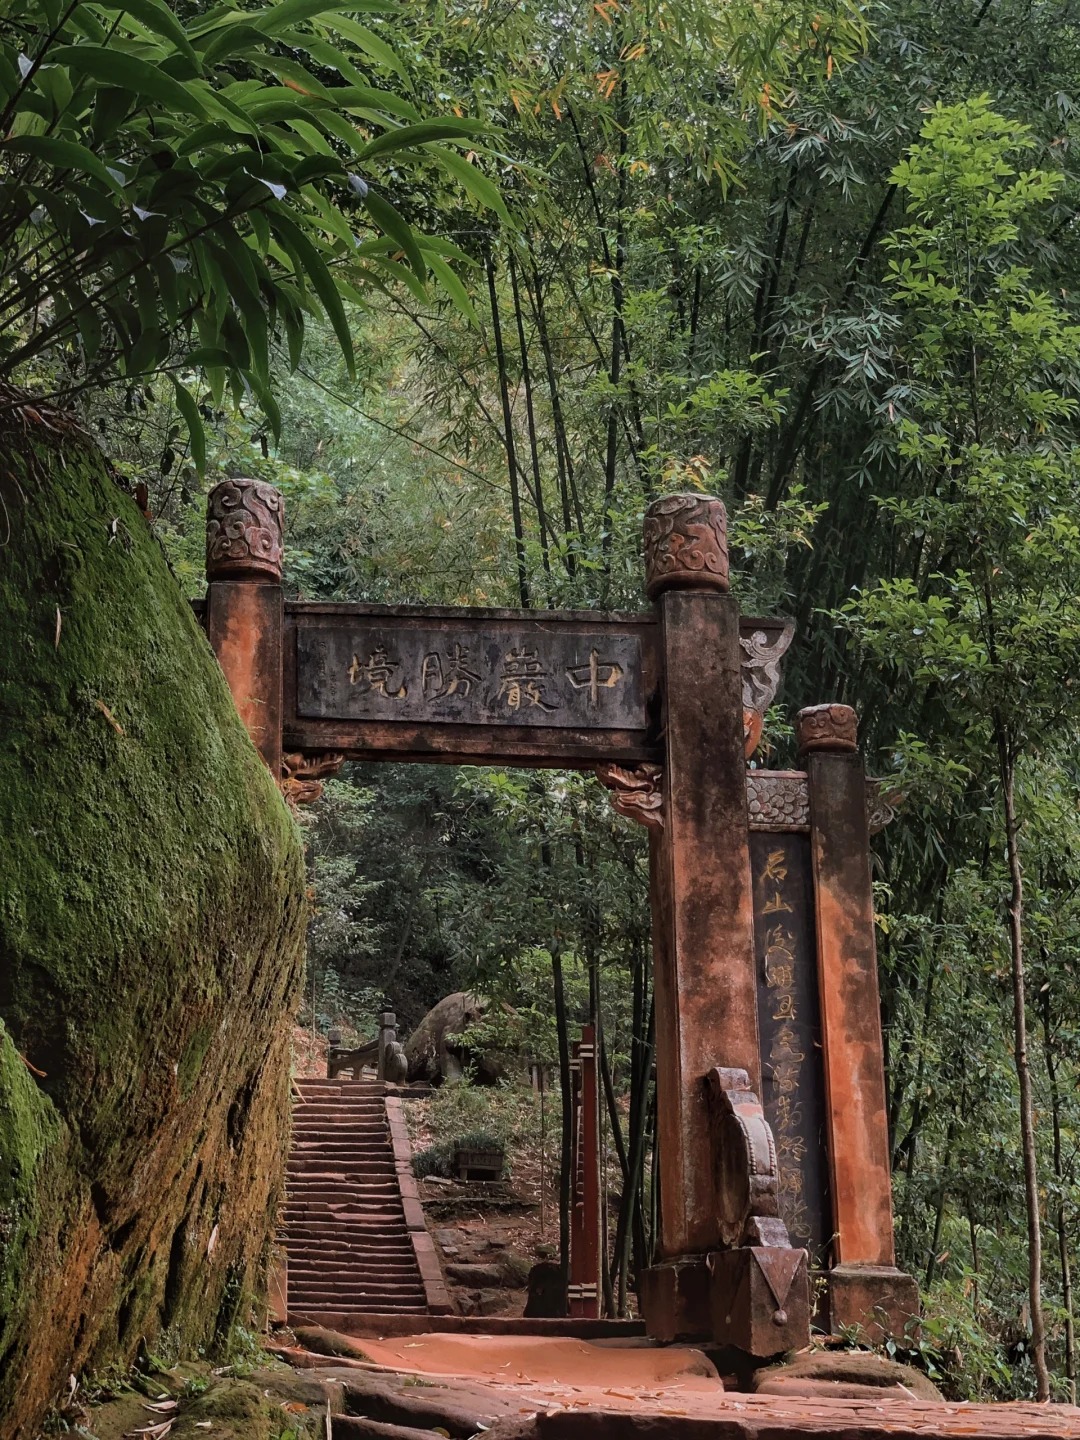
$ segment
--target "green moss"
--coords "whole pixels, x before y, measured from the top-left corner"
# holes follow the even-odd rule
[[[0,1316],[6,1287],[20,1298],[18,1354],[0,1367],[0,1431],[24,1434],[47,1389],[85,1359],[102,1364],[169,1324],[190,1343],[210,1342],[226,1288],[254,1289],[279,1190],[286,1131],[286,1033],[301,963],[304,875],[295,825],[239,721],[220,670],[144,519],[87,441],[49,436],[6,409],[10,431],[0,437],[0,514],[11,531],[0,557],[0,909],[0,1148],[16,1158],[0,1178],[0,1205],[18,1241],[0,1263]],[[51,1193],[49,1234],[35,1224],[33,1193],[45,1176]],[[36,1080],[12,1049],[12,1043],[45,1077]]]
[[[178,1063],[177,1077],[182,1097],[185,1099],[189,1096],[213,1038],[213,1032],[207,1025],[196,1030],[189,1038]]]
[[[37,1090],[34,1081],[0,1021],[0,1361],[9,1347],[11,1326],[19,1311],[18,1294],[28,1249],[39,1230],[43,1161],[50,1146],[56,1144],[62,1127],[53,1107]]]

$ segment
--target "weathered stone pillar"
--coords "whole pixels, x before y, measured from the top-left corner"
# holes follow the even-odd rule
[[[280,779],[282,766],[283,656],[282,528],[284,507],[282,497],[273,486],[251,479],[230,479],[215,486],[208,497],[206,566],[208,585],[206,617],[208,637],[227,680],[238,711],[252,739],[275,779]]]
[[[650,868],[653,914],[657,1088],[657,1138],[660,1176],[658,1262],[645,1278],[645,1310],[650,1329],[660,1336],[708,1332],[708,1283],[703,1256],[720,1245],[705,1076],[715,1065],[746,1070],[752,1088],[761,1093],[751,885],[746,804],[739,609],[729,594],[725,510],[718,498],[680,493],[653,502],[645,517],[646,590],[659,609],[664,697],[663,826],[651,829]]]
[[[836,1262],[829,1275],[831,1327],[859,1325],[875,1340],[884,1334],[903,1335],[905,1323],[919,1311],[915,1281],[895,1268],[891,1176],[870,867],[865,772],[858,749],[856,714],[850,706],[835,704],[802,709],[797,718],[797,740],[808,774],[828,1151]]]
[[[396,1040],[396,1012],[384,1011],[379,1014],[379,1027],[377,1039],[377,1079],[384,1082],[386,1078],[386,1056],[388,1046]]]

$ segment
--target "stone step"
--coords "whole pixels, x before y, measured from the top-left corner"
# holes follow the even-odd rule
[[[400,1225],[405,1218],[401,1201],[391,1198],[378,1205],[360,1205],[337,1190],[330,1192],[330,1198],[320,1195],[295,1195],[285,1205],[285,1220],[317,1220],[325,1215],[332,1214],[341,1221],[365,1220],[369,1218],[383,1225]],[[336,1210],[330,1211],[331,1201],[336,1205]]]
[[[422,1312],[425,1308],[422,1292],[404,1294],[382,1291],[376,1288],[356,1288],[350,1291],[335,1292],[316,1290],[295,1292],[289,1299],[290,1314],[303,1309],[318,1310],[330,1309],[380,1312],[384,1310],[411,1310],[415,1308]]]
[[[311,1168],[290,1172],[286,1178],[286,1188],[289,1193],[304,1191],[310,1192],[313,1187],[346,1187],[351,1193],[377,1196],[383,1193],[392,1193],[398,1190],[397,1177],[394,1171],[373,1175],[362,1169],[337,1167],[330,1164],[320,1168]]]
[[[395,1250],[378,1250],[363,1246],[348,1246],[338,1242],[333,1249],[310,1246],[305,1247],[290,1243],[287,1247],[288,1261],[290,1269],[295,1265],[303,1269],[311,1267],[338,1266],[344,1271],[358,1265],[386,1266],[395,1269],[401,1266],[414,1267],[415,1257],[411,1246],[407,1243]]]
[[[290,1270],[289,1285],[304,1290],[320,1287],[333,1292],[351,1292],[357,1289],[422,1294],[423,1288],[414,1273],[386,1271],[378,1268],[350,1270],[346,1273],[338,1273],[323,1269],[311,1269],[298,1271],[294,1277]]]
[[[287,1171],[287,1193],[282,1215],[282,1241],[288,1257],[288,1306],[290,1313],[386,1313],[421,1316],[428,1313],[428,1290],[407,1224],[402,1192],[416,1196],[412,1174],[399,1173],[386,1106],[386,1092],[381,1082],[300,1081],[300,1101],[293,1108],[293,1132]]]

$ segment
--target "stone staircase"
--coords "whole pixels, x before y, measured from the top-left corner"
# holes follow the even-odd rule
[[[287,1305],[289,1318],[328,1323],[341,1316],[448,1314],[452,1309],[418,1198],[400,1099],[386,1095],[383,1083],[372,1081],[305,1079],[296,1081],[300,1097],[294,1108],[282,1241],[287,1255]]]

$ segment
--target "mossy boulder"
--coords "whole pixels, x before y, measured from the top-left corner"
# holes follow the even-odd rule
[[[143,516],[90,442],[66,419],[7,394],[0,397],[0,955],[0,1435],[30,1437],[68,1373],[129,1359],[142,1347],[197,1348],[250,1315],[281,1193],[288,1111],[289,1025],[302,962],[305,893],[302,852],[292,819],[239,721],[215,659]]]

